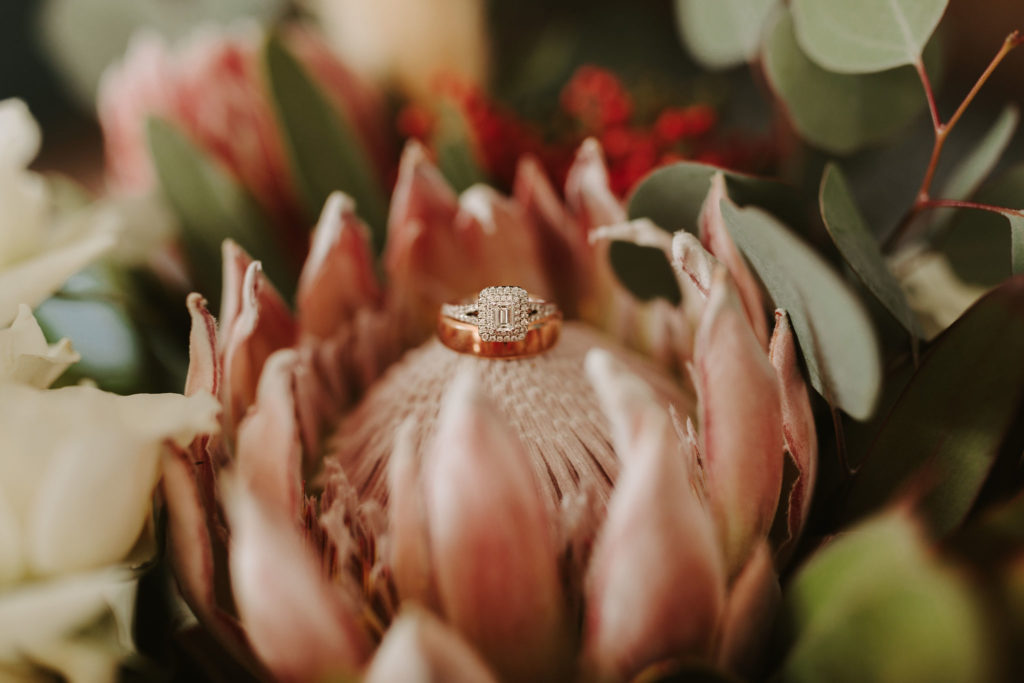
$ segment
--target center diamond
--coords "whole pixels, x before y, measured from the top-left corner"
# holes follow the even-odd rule
[[[481,291],[478,300],[479,333],[482,341],[489,342],[508,342],[519,341],[525,338],[528,328],[528,295],[525,289],[509,286],[487,288]]]

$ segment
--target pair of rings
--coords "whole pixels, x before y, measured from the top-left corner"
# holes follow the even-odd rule
[[[536,355],[552,347],[557,341],[560,334],[562,315],[556,304],[533,297],[524,289],[514,286],[498,286],[483,289],[475,301],[455,304],[443,304],[438,315],[437,330],[440,341],[453,350],[482,357],[511,359]]]

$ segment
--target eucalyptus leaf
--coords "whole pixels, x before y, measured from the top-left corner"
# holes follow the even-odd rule
[[[927,545],[919,524],[902,509],[875,518],[829,541],[800,569],[787,589],[784,606],[796,640],[782,667],[782,679],[796,683],[825,681],[836,682],[970,681],[985,680],[988,653],[979,605],[961,575],[943,562]]]
[[[696,234],[700,211],[714,173],[723,173],[730,197],[742,204],[756,204],[790,220],[799,213],[798,202],[794,188],[778,181],[751,176],[692,161],[683,161],[655,170],[635,187],[628,201],[627,209],[630,220],[647,218],[669,233],[685,230]],[[677,303],[681,296],[674,273],[660,250],[617,241],[611,244],[610,259],[618,278],[639,298],[648,299],[659,296]]]
[[[696,60],[705,67],[717,69],[739,65],[751,60],[757,54],[765,21],[779,0],[675,0],[675,9],[678,28],[684,43]]]
[[[1011,275],[1013,258],[1007,256],[1013,253],[1013,234],[1020,232],[1019,228],[1015,231],[1011,220],[1011,230],[1007,230],[1007,219],[996,213],[978,210],[954,210],[940,208],[933,211],[953,214],[948,226],[933,237],[934,245],[945,254],[957,275],[969,283],[985,286],[997,285]],[[1018,209],[1024,208],[1024,164],[1018,164],[985,184],[971,199],[981,203]]]
[[[776,21],[768,30],[763,53],[765,70],[770,86],[784,104],[795,129],[809,143],[832,153],[847,154],[868,145],[881,142],[907,126],[926,104],[916,72],[912,67],[904,67],[872,74],[851,75],[828,71],[817,65],[802,51],[795,37],[792,15],[781,11]]]
[[[220,287],[221,244],[227,238],[233,239],[261,261],[270,277],[282,291],[287,292],[294,286],[295,276],[285,262],[272,230],[258,205],[245,188],[212,160],[170,123],[152,117],[147,123],[148,144],[163,193],[182,224],[182,236],[194,277],[207,295],[214,298]]]
[[[854,517],[871,512],[909,485],[915,476],[929,489],[919,507],[936,530],[943,534],[956,528],[969,512],[991,469],[1006,432],[1018,412],[1024,389],[1024,277],[1015,277],[982,298],[936,340],[885,421],[852,484],[847,503],[847,517]]]
[[[740,209],[727,198],[721,204],[723,218],[732,238],[764,283],[776,306],[788,311],[807,366],[812,385],[831,403],[857,419],[864,420],[871,416],[880,393],[882,377],[877,339],[865,309],[846,283],[807,245],[772,216],[757,208]]]
[[[798,40],[807,55],[822,68],[839,73],[872,73],[903,65],[912,65],[920,59],[924,48],[944,13],[948,0],[796,0],[791,3]]]
[[[819,204],[824,224],[839,252],[868,289],[909,333],[916,337],[923,337],[921,328],[905,297],[899,283],[889,269],[875,239],[860,213],[844,176],[837,166],[829,164],[824,171],[819,194]]]
[[[1005,215],[1009,222],[1011,230],[1011,265],[1013,274],[1016,275],[1024,274],[1024,220],[1021,216]]]
[[[476,183],[486,182],[486,178],[475,157],[474,146],[464,118],[454,106],[446,105],[441,108],[437,132],[434,137],[433,144],[438,166],[446,178],[456,191],[460,193]]]
[[[345,113],[336,108],[302,65],[277,37],[272,37],[266,43],[264,55],[272,98],[291,158],[293,171],[305,203],[307,217],[312,227],[330,192],[340,190],[356,200],[357,211],[371,229],[376,250],[380,252],[384,243],[387,206],[386,196],[376,177],[372,163]]]
[[[966,200],[974,193],[995,167],[1011,140],[1019,122],[1019,109],[1012,104],[1004,108],[999,117],[985,135],[958,164],[954,171],[937,196],[945,199]]]

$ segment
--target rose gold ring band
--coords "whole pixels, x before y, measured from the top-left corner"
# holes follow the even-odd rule
[[[553,347],[560,336],[562,314],[554,304],[530,296],[523,288],[507,286],[482,289],[475,303],[444,304],[439,312],[437,322],[438,337],[444,345],[458,352],[487,358],[512,359],[534,356]]]

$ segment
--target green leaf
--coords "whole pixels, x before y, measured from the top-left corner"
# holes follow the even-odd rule
[[[779,182],[738,173],[698,162],[685,161],[663,167],[651,173],[636,186],[627,202],[629,219],[647,218],[671,234],[682,229],[696,233],[698,217],[713,175],[720,172],[725,176],[729,195],[742,204],[758,204],[781,216],[792,217],[799,213],[794,188]],[[609,258],[619,279],[638,298],[649,299],[659,296],[678,303],[681,296],[674,273],[660,250],[623,242],[612,242]]]
[[[842,279],[808,246],[770,215],[757,208],[740,209],[727,198],[721,205],[724,221],[734,241],[749,261],[767,288],[776,306],[788,311],[808,368],[811,383],[827,400],[857,419],[864,420],[872,414],[881,389],[881,363],[876,339],[870,320],[861,303]]]
[[[959,573],[943,563],[926,544],[919,525],[902,509],[873,519],[837,537],[819,550],[795,576],[786,593],[785,606],[796,640],[783,666],[782,679],[795,683],[818,681],[900,683],[907,681],[984,681],[988,656],[979,606]]]
[[[1004,108],[999,117],[982,139],[975,145],[967,156],[960,161],[938,196],[944,199],[965,200],[971,196],[994,168],[1011,140],[1019,121],[1019,112],[1016,106],[1009,105]]]
[[[882,141],[904,128],[926,106],[915,69],[907,67],[866,75],[839,74],[823,69],[808,58],[797,43],[790,13],[782,12],[769,30],[763,53],[765,71],[772,89],[784,104],[795,129],[808,142],[829,152],[847,154],[867,145]]]
[[[678,30],[686,46],[697,61],[706,67],[714,69],[726,68],[747,62],[757,53],[765,21],[776,4],[777,0],[685,0],[676,0],[675,5]]]
[[[844,259],[868,289],[909,333],[916,337],[922,337],[922,330],[898,282],[889,269],[874,237],[860,214],[845,178],[837,166],[829,164],[824,171],[819,194],[819,203],[822,217],[831,238]]]
[[[796,0],[791,3],[798,40],[807,55],[823,68],[838,73],[868,73],[881,71],[903,65],[911,65],[920,59],[923,49],[945,11],[947,0]]]
[[[452,105],[444,105],[441,109],[437,132],[434,137],[433,143],[438,165],[443,174],[456,191],[460,193],[476,183],[486,182],[486,178],[475,157],[474,145],[466,126],[466,121],[459,111]]]
[[[1011,231],[1011,261],[1012,271],[1014,275],[1024,274],[1024,217],[1011,215],[1006,215]]]
[[[293,170],[305,203],[308,221],[312,227],[330,192],[341,190],[356,200],[357,212],[371,228],[374,246],[379,254],[383,247],[386,227],[387,201],[367,154],[345,113],[335,107],[300,63],[277,38],[271,38],[266,43],[264,56],[272,97],[291,157]]]
[[[1006,255],[1014,253],[1014,234],[1020,235],[1020,227],[1014,229],[1013,220],[1009,232],[1004,217],[992,212],[977,210],[963,210],[935,209],[953,214],[946,229],[936,234],[934,238],[934,245],[946,255],[958,276],[970,283],[990,287],[1000,283],[1012,274],[1012,260]],[[1024,208],[1024,164],[1018,164],[985,185],[972,197],[972,201],[1017,209]]]
[[[915,476],[931,487],[920,505],[924,515],[941,534],[956,528],[968,513],[991,468],[1007,430],[1016,415],[1024,390],[1024,276],[1016,277],[983,297],[936,340],[883,424],[851,488],[847,504],[847,515],[853,517],[871,512],[902,490]]]
[[[295,276],[284,259],[273,232],[259,206],[246,189],[171,124],[152,117],[147,123],[148,144],[163,193],[182,224],[182,236],[194,277],[207,295],[214,298],[220,287],[221,245],[225,239],[231,238],[261,261],[271,279],[285,292],[294,286]]]

